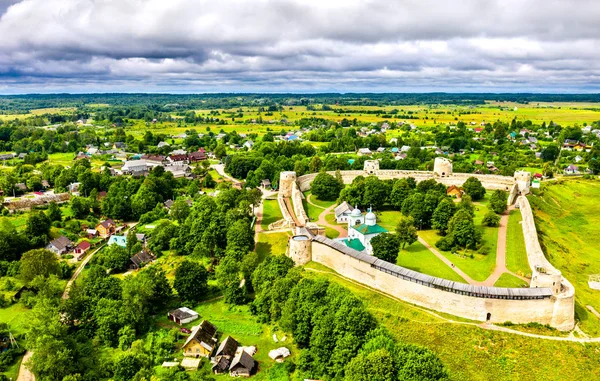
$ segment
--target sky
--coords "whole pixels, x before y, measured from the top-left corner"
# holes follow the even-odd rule
[[[471,0],[449,1],[415,0],[297,0],[293,1],[249,0],[0,0],[0,93],[113,92],[305,92],[509,92],[600,93],[600,3],[596,0]]]

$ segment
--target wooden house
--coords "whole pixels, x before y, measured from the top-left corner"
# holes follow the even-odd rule
[[[457,198],[459,199],[461,198],[463,193],[462,189],[454,185],[451,185],[451,186],[447,188],[446,193],[449,196],[453,198]]]
[[[115,232],[116,226],[115,222],[111,219],[108,219],[103,221],[99,224],[96,227],[97,234],[102,238],[107,238]]]
[[[183,355],[190,357],[210,357],[217,343],[216,334],[217,330],[215,326],[204,319],[199,325],[193,328],[192,332],[186,341],[183,346]]]
[[[247,377],[251,376],[254,371],[256,367],[256,362],[252,356],[245,351],[243,350],[237,354],[232,361],[230,368],[230,376],[235,377]]]

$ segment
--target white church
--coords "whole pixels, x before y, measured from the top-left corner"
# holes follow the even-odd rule
[[[342,241],[349,247],[359,251],[362,251],[372,256],[372,247],[370,243],[371,239],[379,234],[388,232],[388,230],[377,224],[377,218],[370,208],[364,216],[356,206],[351,212],[347,219],[348,225],[348,237]]]

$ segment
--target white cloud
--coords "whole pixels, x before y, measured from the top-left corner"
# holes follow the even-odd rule
[[[184,0],[0,0],[0,84],[12,91],[152,91],[156,89],[187,91],[375,91],[459,91],[464,90],[517,91],[547,90],[552,91],[600,91],[600,34],[597,25],[600,18],[600,6],[594,1],[503,0],[487,1],[464,0],[459,3],[428,0],[370,1]]]

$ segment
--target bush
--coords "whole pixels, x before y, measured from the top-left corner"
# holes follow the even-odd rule
[[[450,251],[452,248],[453,244],[453,240],[449,235],[438,240],[435,245],[438,248],[443,251]]]
[[[493,212],[491,211],[484,216],[482,223],[485,226],[491,227],[495,227],[499,226],[499,224],[501,217]]]

